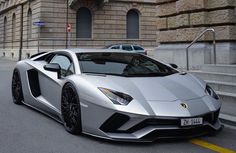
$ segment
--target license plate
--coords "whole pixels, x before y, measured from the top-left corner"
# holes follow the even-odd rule
[[[184,118],[186,119],[181,119],[181,126],[186,126],[199,125],[203,124],[203,118]]]

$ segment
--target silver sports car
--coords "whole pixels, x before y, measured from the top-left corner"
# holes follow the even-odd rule
[[[210,86],[200,79],[188,73],[180,72],[168,65],[141,54],[116,50],[75,49],[69,49],[37,54],[30,58],[17,63],[13,73],[12,82],[12,93],[14,103],[19,104],[23,103],[48,115],[64,124],[65,129],[72,134],[77,134],[84,133],[95,136],[114,140],[137,141],[153,141],[159,138],[186,138],[198,136],[211,133],[215,133],[221,129],[221,124],[218,117],[221,105],[219,98],[215,93]]]

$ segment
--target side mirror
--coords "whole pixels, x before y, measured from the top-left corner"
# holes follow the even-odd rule
[[[177,69],[179,67],[175,64],[171,63],[168,64],[173,68]]]
[[[44,67],[45,70],[53,72],[57,72],[58,79],[59,78],[61,78],[60,72],[61,74],[60,70],[61,72],[61,68],[59,64],[53,63],[49,63],[51,64],[46,64]]]

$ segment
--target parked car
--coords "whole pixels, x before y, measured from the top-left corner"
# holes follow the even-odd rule
[[[147,51],[142,47],[138,45],[132,44],[115,44],[107,46],[104,48],[111,49],[118,49],[128,51],[133,51],[147,55]]]
[[[16,104],[25,104],[46,114],[64,124],[65,129],[72,134],[78,134],[83,133],[103,138],[114,140],[137,141],[153,141],[160,138],[185,138],[198,136],[217,132],[222,127],[218,117],[221,106],[221,102],[212,88],[204,81],[188,73],[182,73],[168,65],[160,62],[138,53],[123,51],[121,50],[73,49],[67,50],[59,50],[35,55],[30,59],[22,60],[17,63],[13,72],[12,83],[12,90],[13,102]]]

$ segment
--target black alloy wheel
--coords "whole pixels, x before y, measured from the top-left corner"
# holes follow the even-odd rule
[[[67,83],[63,88],[62,92],[61,105],[62,119],[63,117],[64,125],[65,129],[70,133],[75,134],[80,134],[82,130],[81,127],[81,113],[80,106],[79,97],[76,90],[71,83]]]
[[[12,88],[12,92],[13,102],[16,104],[22,104],[23,99],[23,95],[22,88],[21,79],[19,73],[17,69],[16,68],[13,72],[12,82],[12,86],[11,90]]]

